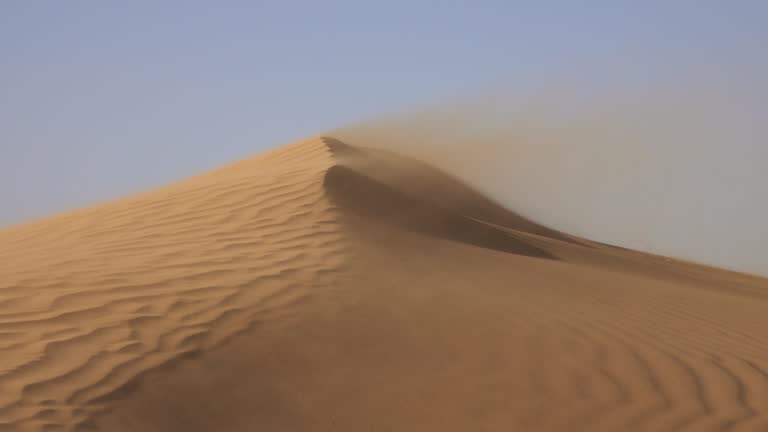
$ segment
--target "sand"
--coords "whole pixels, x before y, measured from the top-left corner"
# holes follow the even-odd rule
[[[0,431],[466,431],[768,431],[768,280],[592,242],[549,229],[501,207],[450,176],[420,162],[318,136],[178,183],[130,198],[0,230]]]

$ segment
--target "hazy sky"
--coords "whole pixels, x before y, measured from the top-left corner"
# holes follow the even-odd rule
[[[522,89],[567,77],[590,77],[590,81],[612,83],[653,81],[669,74],[698,76],[702,73],[738,81],[742,72],[754,77],[764,73],[768,43],[768,1],[680,1],[340,1],[55,1],[5,0],[0,2],[0,226],[147,189],[319,132],[364,119],[500,87]]]
[[[662,81],[637,80],[618,87],[583,78],[572,84],[560,79],[549,88],[532,87],[526,92],[497,90],[494,94],[352,125],[332,132],[335,137],[357,145],[383,148],[424,160],[460,178],[507,207],[545,225],[594,240],[768,276],[768,146],[764,137],[768,136],[768,83],[765,76],[747,78],[752,71],[741,69],[738,82],[699,72],[700,78],[670,74]]]

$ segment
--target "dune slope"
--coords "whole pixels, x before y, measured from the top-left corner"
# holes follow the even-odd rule
[[[156,191],[114,203],[0,231],[0,413],[0,430],[18,431],[67,429],[106,407],[108,401],[119,397],[139,375],[177,359],[207,350],[266,317],[290,313],[290,305],[302,302],[312,289],[329,285],[344,258],[335,210],[323,193],[322,178],[332,162],[327,146],[317,141],[301,143]]]
[[[0,431],[73,430],[119,431],[390,431],[673,431],[768,430],[768,282],[764,279],[599,244],[548,229],[499,206],[449,176],[425,164],[380,151],[356,148],[329,137],[298,143],[147,194],[0,231]]]

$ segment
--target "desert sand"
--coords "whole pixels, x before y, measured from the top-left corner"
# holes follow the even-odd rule
[[[544,227],[500,206],[454,178],[422,162],[318,136],[148,193],[0,230],[0,431],[216,432],[269,431],[768,431],[768,280],[593,242]]]

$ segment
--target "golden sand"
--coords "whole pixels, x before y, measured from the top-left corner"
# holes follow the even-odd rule
[[[0,431],[216,432],[265,431],[767,431],[768,423],[768,280],[591,242],[543,227],[499,206],[453,178],[425,164],[380,151],[353,147],[331,138],[313,138],[139,196],[0,230]]]

